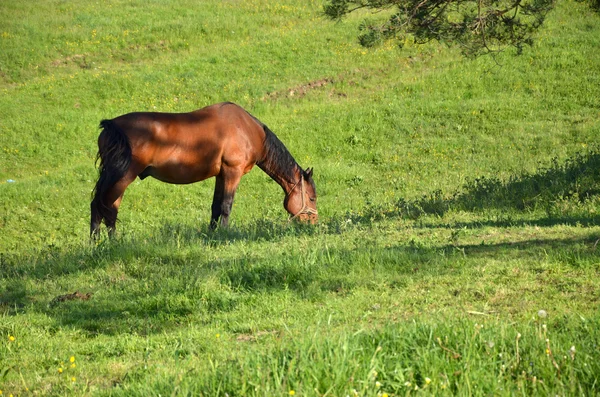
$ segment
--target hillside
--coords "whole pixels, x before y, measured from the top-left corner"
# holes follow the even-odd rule
[[[0,311],[0,389],[4,395],[207,395],[387,396],[420,393],[436,395],[597,394],[600,377],[600,260],[598,244],[600,237],[600,17],[578,1],[560,1],[531,46],[518,56],[509,50],[493,58],[463,59],[458,50],[433,43],[417,47],[408,40],[401,49],[391,43],[368,50],[355,42],[361,14],[337,24],[323,18],[319,1],[89,1],[0,2]],[[314,167],[320,222],[314,227],[288,223],[281,188],[257,167],[243,178],[235,198],[230,230],[208,230],[214,181],[176,187],[149,178],[135,181],[125,193],[115,241],[103,236],[96,245],[88,240],[90,194],[97,177],[95,162],[99,121],[133,111],[187,112],[219,101],[235,101],[270,127],[304,168]]]

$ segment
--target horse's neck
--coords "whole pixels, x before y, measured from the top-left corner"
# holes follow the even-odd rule
[[[295,180],[301,178],[296,175],[300,172],[300,167],[296,164],[290,169],[283,169],[272,163],[265,161],[257,163],[260,168],[276,182],[280,185],[286,194],[287,194],[293,185],[298,181]]]
[[[263,125],[265,134],[263,159],[256,164],[282,187],[287,195],[292,186],[297,182],[300,177],[302,170],[288,150],[272,131]]]

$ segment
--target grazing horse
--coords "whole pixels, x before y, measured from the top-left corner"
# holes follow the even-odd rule
[[[220,103],[187,113],[167,113],[145,112],[130,113],[100,123],[101,132],[98,139],[99,177],[92,194],[90,235],[94,238],[98,236],[103,219],[111,236],[114,232],[118,210],[125,190],[138,176],[141,180],[151,176],[161,181],[174,184],[188,184],[216,177],[210,225],[211,229],[216,228],[219,220],[222,227],[227,227],[235,193],[242,176],[250,171],[256,164],[283,188],[285,193],[284,208],[290,213],[291,218],[314,224],[318,219],[316,204],[316,191],[311,169],[303,170],[282,143],[269,128],[238,105],[231,103]]]

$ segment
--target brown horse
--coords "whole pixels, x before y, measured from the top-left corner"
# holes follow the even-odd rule
[[[212,205],[211,229],[216,228],[220,217],[221,227],[227,227],[235,193],[241,178],[256,164],[283,188],[285,193],[284,206],[294,219],[316,223],[318,218],[316,206],[316,191],[311,169],[303,170],[282,143],[269,128],[238,105],[231,103],[220,103],[188,113],[130,113],[100,123],[101,132],[98,139],[99,178],[94,189],[91,205],[91,237],[97,237],[103,219],[111,236],[114,232],[118,210],[125,190],[138,176],[142,180],[149,176],[164,182],[176,184],[187,184],[201,181],[214,176],[216,181]]]

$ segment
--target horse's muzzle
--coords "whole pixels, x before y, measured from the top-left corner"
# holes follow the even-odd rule
[[[318,213],[312,212],[302,212],[290,218],[290,222],[291,221],[295,220],[301,223],[309,224],[314,225],[318,223]]]

